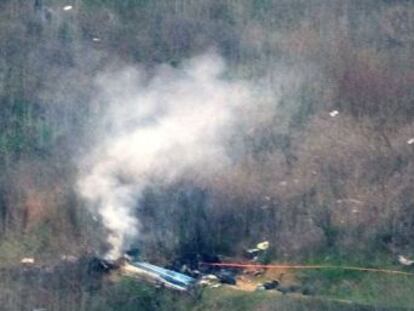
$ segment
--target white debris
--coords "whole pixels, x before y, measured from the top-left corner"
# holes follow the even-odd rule
[[[211,286],[211,283],[209,281],[205,280],[200,280],[198,283],[199,286],[204,287]]]
[[[218,281],[218,277],[212,274],[207,275],[203,276],[202,280],[203,279],[210,281]]]
[[[414,138],[412,138],[408,140],[407,143],[407,144],[412,145],[410,144],[414,144]]]
[[[95,36],[92,40],[95,42],[99,42],[102,40],[100,38],[96,37]]]
[[[63,9],[64,11],[68,11],[73,9],[73,6],[71,5],[66,5],[68,6],[64,6]]]
[[[202,277],[198,283],[200,286],[205,287],[215,288],[219,286],[220,286],[220,281],[218,277],[214,275],[210,274]]]
[[[414,264],[414,260],[411,260],[401,255],[399,255],[398,258],[399,263],[405,266],[413,266]]]
[[[23,258],[21,261],[22,264],[34,264],[35,262],[34,258],[30,258],[26,257],[27,258]]]
[[[329,113],[331,117],[335,117],[340,113],[336,110],[334,110]]]
[[[256,247],[258,248],[256,249],[263,250],[267,250],[269,248],[270,244],[268,241],[263,241],[265,242],[258,243]]]
[[[252,248],[254,249],[249,249],[248,248],[247,253],[252,254],[258,253],[260,250],[256,248]]]

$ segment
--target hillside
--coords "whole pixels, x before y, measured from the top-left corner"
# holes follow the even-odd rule
[[[414,259],[414,122],[414,57],[414,3],[402,0],[207,0],[203,1],[181,0],[1,0],[0,5],[0,229],[0,269],[20,271],[22,258],[33,258],[38,269],[58,265],[63,259],[94,255],[115,259],[131,248],[138,248],[143,259],[162,266],[192,266],[208,258],[224,258],[235,261],[250,261],[245,252],[264,240],[271,245],[259,263],[316,264],[384,268],[414,273],[412,267],[399,263],[398,256]],[[317,287],[321,296],[379,307],[409,307],[414,291],[411,280],[396,278],[326,274],[308,270],[301,278]],[[314,299],[302,303],[290,297],[269,298],[267,293],[232,293],[203,300],[192,309],[240,310],[246,298],[255,310],[268,310],[274,302],[292,310],[311,309]],[[108,303],[104,284],[102,289],[77,293],[72,300],[82,301],[92,310],[102,310],[101,299],[108,305],[122,305],[134,290],[121,287],[121,295]],[[32,296],[29,289],[6,278],[0,282],[0,298],[10,310],[27,310],[31,303],[18,305],[18,295]],[[58,295],[50,310],[83,310]],[[163,303],[153,302],[153,291],[145,287],[143,304],[158,309]],[[88,305],[90,297],[96,298],[96,309]]]

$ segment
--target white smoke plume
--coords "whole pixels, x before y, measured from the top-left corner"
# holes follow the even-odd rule
[[[135,213],[142,192],[154,178],[166,183],[173,182],[185,172],[190,171],[198,176],[211,175],[226,167],[229,162],[225,148],[224,141],[231,128],[238,111],[250,102],[250,93],[248,84],[242,81],[233,81],[223,78],[226,68],[222,58],[213,52],[185,61],[178,69],[165,65],[159,66],[151,76],[142,69],[126,69],[116,73],[102,75],[98,80],[98,85],[103,95],[102,100],[107,106],[103,122],[105,126],[97,144],[83,162],[84,173],[80,178],[78,186],[81,194],[87,201],[89,206],[98,213],[109,233],[108,241],[112,248],[106,257],[117,258],[128,247],[128,243],[139,236],[140,225]]]

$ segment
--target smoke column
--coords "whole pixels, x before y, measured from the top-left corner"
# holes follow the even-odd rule
[[[139,237],[140,224],[135,214],[143,190],[148,187],[153,179],[161,180],[165,183],[172,183],[185,173],[190,171],[198,176],[210,176],[228,166],[229,162],[224,142],[227,135],[231,130],[238,109],[242,109],[249,101],[250,93],[248,84],[242,81],[230,81],[222,76],[227,72],[223,60],[216,53],[208,53],[184,62],[178,69],[162,64],[151,75],[144,70],[127,68],[117,73],[103,74],[96,80],[102,96],[101,101],[106,103],[105,113],[101,123],[103,129],[98,136],[97,143],[82,162],[82,175],[79,179],[78,186],[80,194],[86,201],[89,207],[101,217],[103,224],[108,230],[108,242],[112,248],[106,257],[115,258],[121,255],[131,241]]]

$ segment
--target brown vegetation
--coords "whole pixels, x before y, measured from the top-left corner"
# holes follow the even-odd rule
[[[60,1],[39,1],[35,7],[31,2],[2,1],[0,18],[0,41],[3,51],[0,61],[2,86],[0,96],[2,102],[0,148],[2,175],[0,179],[0,196],[2,238],[7,240],[7,233],[21,232],[29,236],[42,226],[59,241],[84,248],[97,245],[96,222],[87,215],[75,193],[76,160],[100,130],[93,127],[101,109],[100,104],[90,99],[94,96],[93,77],[108,64],[137,63],[149,68],[159,63],[177,64],[184,58],[198,53],[210,46],[216,46],[229,63],[231,74],[254,78],[279,65],[299,74],[292,84],[282,87],[280,93],[262,108],[259,98],[257,107],[239,117],[251,120],[248,128],[241,128],[236,138],[229,138],[229,153],[238,153],[231,168],[210,180],[188,175],[172,186],[154,182],[154,189],[147,189],[139,213],[144,227],[141,241],[149,254],[160,259],[180,253],[220,252],[237,255],[260,239],[270,239],[274,256],[306,256],[328,249],[347,253],[372,249],[402,250],[412,246],[414,227],[412,176],[412,145],[407,143],[414,135],[413,120],[413,82],[412,43],[409,32],[413,7],[407,2],[397,5],[367,1],[363,3],[334,1],[257,1],[225,2],[209,1],[198,4],[182,1],[128,1],[122,4],[86,0],[76,2],[76,9],[64,15]],[[277,79],[269,73],[264,84],[279,90]],[[330,117],[331,110],[338,110],[338,116]]]

